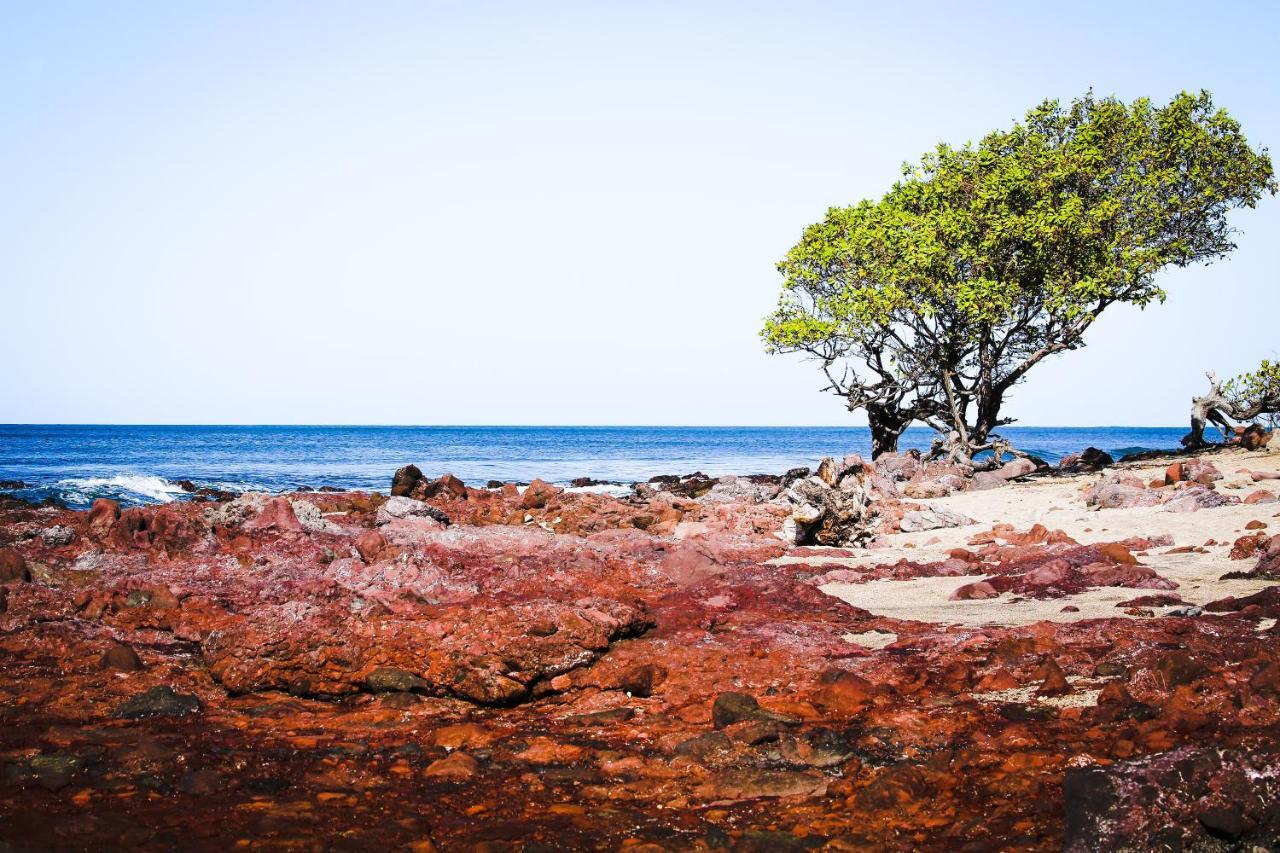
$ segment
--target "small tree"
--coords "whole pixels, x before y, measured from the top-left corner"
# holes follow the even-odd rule
[[[1205,427],[1210,423],[1218,427],[1224,438],[1233,432],[1232,420],[1239,422],[1250,422],[1260,417],[1269,416],[1274,420],[1280,412],[1280,363],[1263,360],[1258,370],[1235,377],[1224,384],[1220,383],[1215,373],[1209,371],[1210,390],[1208,394],[1193,399],[1191,415],[1191,431],[1181,439],[1183,445],[1192,449],[1208,445],[1203,436]]]
[[[799,352],[819,360],[830,390],[843,397],[849,409],[867,411],[875,455],[894,449],[903,430],[917,420],[952,436],[963,457],[989,446],[994,429],[1011,421],[999,414],[1007,394],[1035,365],[1051,355],[1083,346],[1083,334],[1106,308],[1120,302],[1144,307],[1166,296],[1154,281],[1161,268],[1215,260],[1234,248],[1225,214],[1234,207],[1254,206],[1264,192],[1276,192],[1270,158],[1249,148],[1238,123],[1203,93],[1178,95],[1165,107],[1086,95],[1066,106],[1050,100],[1028,113],[1025,121],[959,148],[940,145],[917,164],[904,166],[903,178],[881,199],[829,210],[823,221],[809,227],[778,266],[785,279],[778,309],[766,320],[762,335],[770,352]]]

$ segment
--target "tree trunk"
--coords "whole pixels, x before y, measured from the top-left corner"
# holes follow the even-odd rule
[[[1210,383],[1210,389],[1207,394],[1192,398],[1190,431],[1181,439],[1181,444],[1188,449],[1195,449],[1208,446],[1209,442],[1205,441],[1203,434],[1207,425],[1211,423],[1217,426],[1225,438],[1231,433],[1233,429],[1230,419],[1241,421],[1251,420],[1261,413],[1263,405],[1251,405],[1244,409],[1238,409],[1232,401],[1227,398],[1215,373],[1211,371],[1206,374]]]
[[[978,400],[975,424],[968,430],[968,438],[972,447],[978,447],[987,444],[991,434],[1001,423],[999,416],[999,412],[1003,402],[1003,393],[993,389],[988,389]]]
[[[872,447],[871,452],[873,460],[883,454],[897,451],[899,438],[914,418],[909,414],[895,406],[888,406],[869,404],[866,408],[871,433]]]

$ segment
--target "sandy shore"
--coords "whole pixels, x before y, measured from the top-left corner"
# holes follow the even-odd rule
[[[1280,528],[1280,504],[1236,505],[1185,513],[1169,512],[1160,507],[1096,510],[1085,506],[1081,491],[1103,474],[1088,475],[1037,479],[999,489],[965,492],[923,503],[955,511],[975,520],[974,524],[948,529],[889,535],[889,547],[872,549],[853,558],[821,555],[778,558],[777,564],[843,565],[856,569],[906,559],[921,562],[945,559],[951,548],[965,547],[971,537],[1003,521],[1022,531],[1037,523],[1063,531],[1082,544],[1169,534],[1175,544],[1140,553],[1139,561],[1179,584],[1176,592],[1189,604],[1202,604],[1231,595],[1249,595],[1274,583],[1266,580],[1220,580],[1222,574],[1248,568],[1253,563],[1229,560],[1231,546],[1252,519],[1264,521],[1270,533]],[[1105,587],[1066,597],[1046,600],[1017,599],[1010,594],[982,601],[948,601],[954,589],[984,575],[825,584],[822,591],[883,616],[945,624],[982,625],[1023,625],[1041,621],[1066,622],[1126,615],[1116,604],[1139,595],[1134,589]],[[1242,497],[1268,483],[1255,483],[1238,468],[1280,474],[1280,453],[1229,451],[1211,457],[1226,476],[1217,486],[1225,493]],[[1163,478],[1167,460],[1114,466],[1147,480]],[[1204,552],[1170,553],[1175,547],[1204,546]],[[1157,614],[1173,608],[1153,608]],[[1069,605],[1079,610],[1062,612]]]

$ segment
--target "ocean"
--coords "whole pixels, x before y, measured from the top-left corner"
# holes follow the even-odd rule
[[[304,486],[387,491],[394,470],[411,462],[432,477],[449,471],[474,486],[494,480],[528,481],[536,476],[562,485],[579,476],[628,484],[662,474],[683,474],[699,470],[709,475],[776,473],[801,465],[814,466],[822,456],[869,455],[869,433],[865,427],[762,427],[206,426],[0,425],[0,481],[21,481],[22,487],[6,486],[5,492],[29,499],[53,498],[74,508],[86,507],[97,497],[109,497],[131,505],[172,501],[187,496],[174,480],[231,491],[285,491]],[[1175,448],[1186,427],[1007,427],[1001,432],[1020,449],[1051,461],[1093,445],[1118,456],[1141,450]],[[935,434],[927,428],[911,428],[900,446],[927,449]]]

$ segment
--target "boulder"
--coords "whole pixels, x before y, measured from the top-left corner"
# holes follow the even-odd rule
[[[1000,594],[989,581],[978,581],[966,584],[958,588],[949,596],[949,600],[957,601],[990,599],[999,597]]]
[[[903,532],[917,532],[936,529],[957,527],[975,523],[973,520],[961,514],[945,508],[933,507],[927,507],[921,510],[914,510],[904,513],[899,523],[899,529]]]
[[[726,692],[718,695],[713,703],[712,714],[713,723],[716,729],[722,729],[735,723],[746,721],[772,722],[787,725],[796,725],[800,721],[787,716],[768,711],[760,707],[758,701],[750,695],[734,692]]]
[[[1008,480],[1029,475],[1037,470],[1035,462],[1028,458],[1015,458],[1002,466],[993,473],[997,474],[1001,479]]]
[[[116,501],[105,498],[99,498],[94,501],[86,519],[89,530],[94,537],[100,540],[105,538],[113,525],[120,516],[120,507]]]
[[[1240,436],[1241,447],[1246,450],[1258,450],[1266,448],[1269,444],[1274,431],[1268,430],[1257,424],[1251,424],[1246,426]]]
[[[392,497],[409,497],[416,487],[423,479],[422,472],[414,465],[410,464],[399,469],[394,473],[390,493]]]
[[[245,523],[244,529],[248,531],[257,531],[274,530],[281,533],[304,533],[305,529],[295,514],[291,502],[286,497],[275,497],[268,501],[258,516]]]
[[[1106,452],[1094,447],[1090,447],[1078,454],[1068,454],[1059,461],[1059,470],[1069,473],[1078,473],[1097,472],[1114,465],[1114,458]]]
[[[563,492],[562,488],[535,478],[525,490],[521,496],[521,506],[527,509],[543,508],[550,500]]]
[[[390,498],[378,508],[375,517],[375,522],[379,527],[398,519],[416,518],[433,520],[446,527],[450,522],[448,516],[442,511],[422,501],[402,496]]]
[[[40,533],[40,537],[46,546],[53,548],[61,547],[69,544],[75,539],[75,532],[73,528],[63,525],[57,525],[43,529]]]

